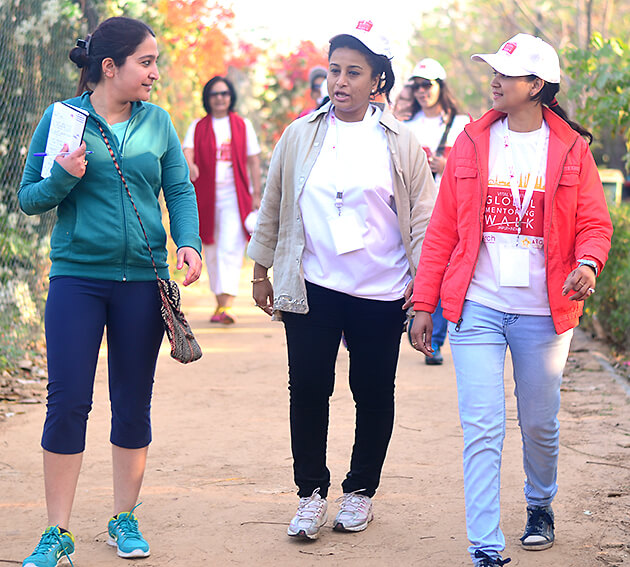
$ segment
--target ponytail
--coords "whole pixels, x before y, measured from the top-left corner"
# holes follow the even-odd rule
[[[590,145],[593,140],[593,134],[577,123],[569,119],[567,113],[559,104],[555,96],[559,90],[559,83],[553,83],[545,82],[543,87],[532,100],[537,101],[545,105],[562,119],[574,130],[587,139]]]

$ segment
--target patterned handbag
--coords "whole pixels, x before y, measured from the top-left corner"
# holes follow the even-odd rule
[[[181,310],[181,301],[180,292],[176,282],[172,280],[166,280],[159,277],[154,259],[147,235],[130,191],[104,131],[99,123],[97,122],[100,131],[132,204],[143,232],[151,258],[157,281],[161,304],[161,314],[168,340],[171,346],[171,357],[183,363],[191,363],[202,357],[202,351],[184,314]]]

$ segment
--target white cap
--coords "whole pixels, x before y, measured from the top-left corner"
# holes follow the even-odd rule
[[[550,83],[560,83],[560,67],[558,55],[553,47],[541,39],[525,33],[520,33],[504,43],[495,54],[475,54],[470,57],[474,61],[484,61],[498,72],[506,76],[514,77],[519,76],[534,75]]]
[[[389,59],[393,58],[387,38],[379,32],[379,28],[375,25],[371,19],[360,19],[353,29],[345,33],[335,35],[330,41],[332,41],[341,36],[346,35],[354,37],[366,46],[371,51],[377,55],[384,55]]]
[[[425,58],[416,65],[413,70],[410,79],[417,78],[423,78],[429,80],[446,80],[446,72],[442,65],[436,60],[429,58]]]

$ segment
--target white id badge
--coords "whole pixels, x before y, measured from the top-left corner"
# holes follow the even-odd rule
[[[529,287],[529,250],[521,247],[504,245],[500,247],[500,286],[505,287]]]
[[[340,216],[338,215],[328,218],[328,222],[336,249],[338,256],[346,253],[364,248],[364,243],[361,234],[361,229],[356,214],[352,211],[347,211]]]

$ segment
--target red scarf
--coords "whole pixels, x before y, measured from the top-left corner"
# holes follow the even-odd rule
[[[216,185],[216,159],[217,153],[216,140],[212,124],[212,116],[208,115],[197,123],[194,136],[194,161],[199,169],[199,177],[194,183],[197,199],[199,218],[200,236],[203,244],[214,244]],[[247,173],[247,149],[246,126],[244,120],[231,111],[229,117],[231,132],[231,156],[238,204],[243,230],[249,240],[249,234],[244,226],[244,220],[251,211],[252,199],[249,189],[249,181]]]

